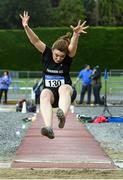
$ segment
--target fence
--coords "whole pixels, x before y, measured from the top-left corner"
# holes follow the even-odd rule
[[[123,69],[117,70],[119,69],[112,69],[111,71],[110,69],[109,75],[109,79],[108,83],[109,93],[108,92],[109,96],[110,102],[123,103]]]
[[[8,94],[8,98],[11,100],[28,99],[33,99],[34,101],[34,97],[33,86],[36,80],[40,80],[42,75],[42,72],[40,71],[33,71],[35,72],[31,71],[10,71],[10,74],[12,78],[12,82],[10,86]],[[71,72],[71,76],[74,77],[72,76],[77,76],[77,72]],[[3,72],[3,71],[4,70],[0,71],[0,74],[4,73]]]
[[[12,81],[8,95],[8,98],[14,100],[19,100],[20,98],[33,99],[34,99],[34,95],[32,87],[33,87],[34,83],[35,80],[38,79],[40,80],[42,73],[43,72],[38,71],[34,72],[30,71],[10,71],[10,73],[12,77]],[[112,103],[114,102],[119,103],[123,103],[123,70],[117,70],[113,69],[108,72],[107,89],[107,100]],[[105,81],[103,77],[104,75],[103,71],[102,73],[102,84],[101,95],[104,95],[105,88],[104,83],[105,85],[104,81]],[[72,78],[73,81],[73,83],[76,78],[78,74],[78,72],[71,72],[70,74]],[[77,88],[78,96],[79,96],[81,88],[81,82],[79,82],[76,87]],[[3,70],[0,70],[0,76],[3,72]],[[93,97],[92,98],[93,100]]]

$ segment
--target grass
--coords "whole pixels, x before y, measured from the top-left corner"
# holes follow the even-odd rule
[[[114,92],[115,96],[116,94],[118,95],[122,95],[123,89],[123,76],[110,76],[109,75],[108,80],[105,81],[103,75],[102,78],[102,83],[101,94],[104,94],[105,92],[105,82],[107,85],[107,93],[112,95]],[[21,87],[33,87],[35,80],[40,80],[40,78],[20,78],[18,79],[14,78],[11,85],[12,86],[16,89],[14,90],[18,90]],[[76,88],[79,95],[80,93],[82,84],[80,80],[77,85],[76,84]],[[74,82],[76,78],[77,77],[72,77],[72,82]]]
[[[94,170],[84,169],[86,170],[80,169],[32,169],[34,168],[28,169],[13,169],[9,168],[11,169],[0,169],[0,178],[3,179],[7,178],[10,179],[20,179],[21,176],[21,179],[91,179],[122,179],[123,175],[123,171],[121,170]]]

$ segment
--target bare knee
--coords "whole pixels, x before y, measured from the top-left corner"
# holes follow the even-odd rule
[[[59,94],[61,94],[72,95],[72,91],[73,91],[71,86],[66,84],[65,85],[61,85],[59,88]]]
[[[42,90],[40,97],[40,102],[43,103],[41,102],[52,103],[54,100],[53,93],[48,89],[43,89],[45,90]]]

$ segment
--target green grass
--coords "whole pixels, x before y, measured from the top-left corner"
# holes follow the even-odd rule
[[[106,81],[107,85],[107,93],[112,92],[112,93],[119,89],[119,92],[123,86],[122,87],[123,83],[123,76],[112,76],[107,78],[109,79]],[[39,79],[37,78],[20,78],[22,79],[18,78],[20,79],[13,79],[13,81],[11,85],[12,86],[16,88],[17,86],[17,88],[20,87],[33,87],[35,80],[38,80],[36,79],[40,80],[40,77]],[[102,83],[101,94],[104,94],[105,90],[105,81],[103,76],[102,79]],[[76,86],[77,92],[80,93],[82,84],[80,80]],[[76,78],[77,77],[72,77],[72,82],[74,82]]]

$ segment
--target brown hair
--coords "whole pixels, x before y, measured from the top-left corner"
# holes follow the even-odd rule
[[[9,75],[9,71],[7,70],[5,70],[4,73],[7,73],[5,74]]]
[[[70,43],[71,35],[71,33],[69,32],[67,33],[65,34],[67,35],[62,36],[55,41],[52,47],[52,49],[58,49],[58,50],[63,52],[68,53],[68,47]]]

